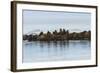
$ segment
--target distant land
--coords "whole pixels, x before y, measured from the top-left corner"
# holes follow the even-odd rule
[[[71,40],[91,40],[91,31],[90,30],[88,31],[77,32],[73,32],[69,33],[69,30],[61,29],[59,29],[59,33],[57,30],[55,30],[52,32],[49,31],[45,33],[41,31],[39,34],[24,34],[23,36],[23,40],[32,41],[63,41],[68,40],[66,41]]]

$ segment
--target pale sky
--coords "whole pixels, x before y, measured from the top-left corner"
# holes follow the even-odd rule
[[[56,11],[42,11],[36,10],[38,11],[34,10],[23,10],[23,34],[29,33],[30,32],[39,33],[40,31],[47,32],[48,30],[52,32],[52,31],[57,30],[59,31],[60,28],[63,28],[70,31],[71,32],[75,31],[76,32],[87,30],[87,31],[90,30],[91,26],[90,27],[91,23],[91,13],[75,12],[66,12],[62,11],[64,12],[59,11],[55,12]]]

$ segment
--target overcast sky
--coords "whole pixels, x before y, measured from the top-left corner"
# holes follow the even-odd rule
[[[60,30],[58,29],[63,28],[72,32],[74,31],[77,32],[87,30],[87,31],[90,30],[91,26],[90,27],[91,23],[91,15],[90,13],[76,12],[64,12],[56,11],[58,12],[50,11],[41,11],[37,10],[39,11],[33,10],[35,11],[29,10],[23,10],[23,34],[29,33],[30,32],[39,33],[40,31],[47,32],[48,30],[52,32],[52,31],[56,30]]]

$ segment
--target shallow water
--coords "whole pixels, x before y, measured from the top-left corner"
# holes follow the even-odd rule
[[[28,63],[33,62],[37,62],[52,61],[56,61],[71,60],[83,60],[90,59],[91,57],[91,47],[90,43],[91,45],[90,41],[86,40],[71,40],[69,41],[59,41],[53,42],[55,41],[45,42],[41,41],[25,42],[23,40],[23,50],[22,55],[23,53],[22,57],[23,55],[23,62],[30,62]]]

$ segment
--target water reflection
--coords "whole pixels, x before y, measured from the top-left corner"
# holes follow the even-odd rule
[[[71,40],[73,41],[69,40],[71,41],[47,41],[49,42],[45,41],[40,41],[28,42],[24,42],[23,45],[23,62],[33,62],[44,61],[48,61],[63,60],[79,60],[80,58],[83,59],[90,59],[91,53],[90,45],[90,41],[84,41],[86,40],[81,41],[77,40],[75,41]]]
[[[39,42],[34,42],[38,44],[38,46],[41,46],[39,47],[44,48],[46,46],[49,48],[53,47],[52,46],[56,48],[58,47],[63,48],[67,46],[68,48],[69,42],[67,41],[37,41]]]

